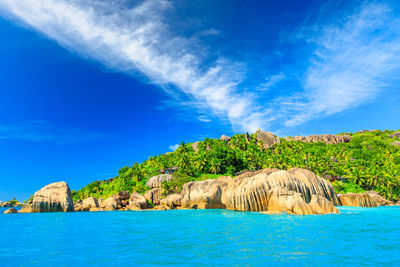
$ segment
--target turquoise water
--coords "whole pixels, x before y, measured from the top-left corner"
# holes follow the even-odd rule
[[[400,266],[400,207],[358,208],[345,207],[340,209],[342,214],[310,216],[268,215],[220,210],[196,210],[92,212],[24,214],[0,214],[0,266],[68,266],[97,265],[106,266],[159,265],[163,264],[180,265],[308,265],[338,265],[349,264],[370,266],[379,265]]]

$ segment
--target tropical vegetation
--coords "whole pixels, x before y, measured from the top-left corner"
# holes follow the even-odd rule
[[[189,181],[217,178],[222,175],[233,175],[237,172],[245,170],[256,170],[267,168],[289,169],[295,167],[308,169],[323,177],[336,176],[349,178],[344,182],[334,182],[333,185],[338,192],[362,192],[370,190],[377,191],[385,197],[394,200],[400,199],[400,146],[395,146],[394,141],[400,141],[400,137],[388,137],[396,131],[381,130],[352,133],[346,133],[353,137],[350,142],[337,144],[313,143],[305,143],[298,141],[288,141],[282,137],[279,144],[275,144],[272,148],[264,149],[262,141],[256,139],[256,134],[249,135],[247,139],[245,134],[234,135],[229,142],[217,139],[206,139],[197,143],[197,152],[195,152],[191,143],[182,142],[176,151],[152,157],[141,163],[135,163],[131,166],[126,166],[120,169],[117,176],[109,180],[92,182],[78,191],[73,191],[74,200],[83,199],[89,196],[106,197],[124,190],[143,193],[147,190],[146,183],[150,177],[159,174],[158,170],[174,166],[180,166],[179,171],[174,174],[174,179],[163,183],[164,193],[179,192],[182,188],[183,184]]]

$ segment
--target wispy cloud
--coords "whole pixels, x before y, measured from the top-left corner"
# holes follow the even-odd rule
[[[104,134],[71,127],[60,127],[52,124],[45,121],[39,120],[41,121],[32,121],[21,123],[14,125],[0,125],[0,140],[19,140],[35,142],[40,142],[49,141],[61,144],[83,143],[88,142],[112,138],[112,136]]]
[[[400,24],[399,15],[386,4],[366,3],[340,24],[322,25],[312,25],[312,30],[307,32],[303,37],[307,41],[316,46],[311,58],[303,80],[303,92],[276,101],[280,112],[286,116],[285,124],[289,126],[298,125],[306,121],[316,118],[334,114],[355,107],[372,100],[383,90],[399,80],[400,74]]]
[[[265,81],[248,83],[254,85],[251,90],[247,88],[247,71],[260,65],[255,62],[241,62],[210,54],[213,48],[205,47],[196,41],[196,36],[220,34],[215,28],[193,34],[194,38],[176,35],[173,28],[166,21],[168,14],[173,8],[173,4],[166,0],[145,0],[133,7],[126,7],[126,1],[72,0],[1,0],[0,5],[0,12],[44,34],[70,50],[100,62],[113,70],[124,72],[159,86],[164,90],[183,107],[197,110],[200,114],[195,116],[201,121],[208,122],[210,118],[217,117],[232,124],[235,130],[253,131],[259,128],[279,129],[298,125],[310,120],[335,114],[358,106],[373,100],[380,92],[400,77],[400,28],[399,15],[387,4],[367,2],[346,17],[332,18],[333,22],[327,22],[308,25],[300,38],[308,43],[306,51],[299,56],[300,65],[291,67],[300,69],[295,75],[282,68],[282,72],[275,70]],[[283,88],[282,83],[291,81],[292,89]],[[250,77],[257,81],[259,77]]]
[[[174,151],[179,148],[180,145],[178,144],[173,145],[169,146],[169,149],[172,151]]]
[[[165,0],[147,0],[130,9],[124,5],[124,1],[107,1],[27,0],[3,0],[0,4],[0,10],[48,36],[64,46],[85,56],[93,58],[114,69],[129,73],[144,74],[149,82],[159,85],[175,98],[183,101],[189,99],[192,107],[196,108],[202,113],[210,113],[223,119],[227,119],[235,127],[246,129],[251,125],[261,126],[262,121],[253,121],[258,117],[254,117],[250,124],[244,122],[254,113],[259,113],[262,107],[258,105],[253,96],[242,91],[238,87],[245,75],[245,65],[221,57],[212,62],[206,62],[206,49],[201,47],[189,38],[175,35],[171,29],[163,22],[165,13],[172,8],[172,4]],[[216,30],[212,29],[201,34],[217,34]]]

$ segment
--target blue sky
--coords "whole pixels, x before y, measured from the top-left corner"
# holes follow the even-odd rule
[[[347,132],[365,129],[398,129],[400,120],[400,5],[398,1],[276,1],[241,1],[237,0],[193,1],[147,0],[143,1],[49,0],[2,0],[0,7],[0,201],[15,197],[23,199],[50,182],[66,180],[72,189],[78,189],[92,181],[115,176],[120,168],[170,150],[181,141],[191,142],[209,137],[216,138],[223,134],[252,132],[259,128],[273,132],[281,136]]]

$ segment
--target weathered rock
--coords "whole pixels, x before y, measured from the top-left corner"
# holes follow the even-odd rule
[[[167,206],[171,208],[174,208],[181,205],[182,194],[181,196],[181,194],[173,193],[175,194],[171,194],[164,198],[160,200],[160,205],[165,206]]]
[[[33,212],[69,212],[74,211],[73,200],[72,202],[71,192],[69,186],[64,182],[57,182],[48,185],[43,188],[35,193],[33,199],[32,206]]]
[[[259,130],[256,132],[257,136],[257,140],[262,141],[264,149],[267,149],[272,147],[276,144],[280,144],[280,138],[269,132],[264,132],[260,130]]]
[[[162,182],[166,181],[170,181],[172,179],[172,175],[170,174],[163,174],[155,176],[154,176],[149,179],[146,184],[147,187],[154,188],[160,188],[162,186]]]
[[[139,209],[143,209],[147,208],[147,202],[144,196],[136,192],[133,192],[130,196],[129,203],[129,207],[134,207]]]
[[[389,206],[394,204],[393,202],[388,200],[381,196],[378,192],[374,191],[370,191],[366,192],[368,194],[376,201],[378,206]]]
[[[102,209],[100,210],[111,211],[116,210],[118,205],[114,198],[112,196],[103,201],[100,201],[99,206]]]
[[[4,210],[4,214],[18,213],[18,211],[14,208],[10,208],[5,211]]]
[[[327,134],[324,134],[320,135],[311,135],[307,137],[303,136],[288,137],[284,138],[288,141],[296,141],[310,143],[322,142],[326,144],[331,144],[346,143],[351,141],[352,137],[348,135],[337,135]]]
[[[159,205],[156,206],[152,209],[155,210],[170,210],[171,208],[167,206]]]
[[[400,131],[397,131],[399,132],[395,132],[395,133],[388,136],[391,138],[400,137]]]
[[[222,135],[219,140],[229,142],[231,139],[232,138],[226,135]]]
[[[370,192],[362,193],[356,193],[338,194],[339,199],[342,206],[368,207],[373,207],[390,205],[394,204],[392,202],[387,200],[381,196],[376,192],[372,191],[368,191]]]
[[[145,199],[151,201],[153,204],[158,205],[159,205],[161,196],[161,189],[157,188],[154,188],[148,191],[144,194]]]
[[[262,173],[268,174],[268,175],[276,171],[279,171],[279,169],[273,168],[265,168],[267,169],[257,170],[259,171],[252,170],[244,171],[237,174],[240,174],[236,176],[237,179],[246,178],[244,177],[249,177]]]
[[[97,199],[93,197],[90,197],[85,199],[84,198],[83,202],[75,204],[75,211],[88,211],[92,210],[93,211],[98,208],[99,208],[99,203]]]
[[[192,147],[195,153],[197,153],[199,149],[198,147],[199,143],[198,141],[194,143],[193,142]]]
[[[208,179],[210,180],[187,182],[183,187],[181,203],[181,207],[187,208],[204,209],[225,209],[226,205],[222,203],[223,195],[227,183],[223,182],[213,179]]]
[[[274,169],[269,169],[264,172],[259,172],[252,176],[247,176],[238,177],[228,184],[225,193],[225,204],[228,209],[243,211],[283,211],[295,214],[318,214],[327,209],[324,213],[337,212],[331,207],[338,203],[338,200],[331,184],[322,178],[307,170],[301,169],[292,169],[288,171],[274,171]],[[328,206],[322,197],[332,204]],[[318,199],[312,202],[313,197]]]
[[[113,197],[117,203],[122,201],[123,200],[128,200],[130,198],[130,194],[129,191],[122,191],[114,195],[113,196]]]
[[[28,204],[30,205],[27,205],[23,207],[19,210],[19,213],[32,213],[33,211],[33,209],[32,204]]]
[[[224,183],[228,183],[232,182],[235,178],[230,176],[221,176],[217,178],[217,181],[224,182]]]
[[[368,194],[364,193],[348,193],[346,194],[338,194],[338,197],[342,206],[347,206],[366,207],[377,207],[378,205],[376,201]]]

